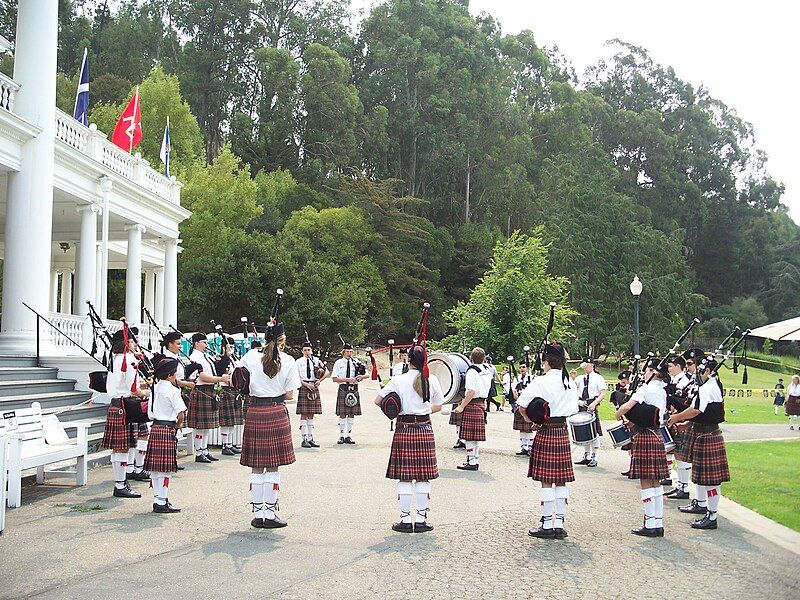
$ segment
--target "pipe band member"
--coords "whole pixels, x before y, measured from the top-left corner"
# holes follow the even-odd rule
[[[444,399],[439,380],[428,373],[426,352],[423,346],[414,346],[409,353],[410,370],[393,377],[387,385],[379,391],[374,404],[381,406],[383,399],[393,392],[399,397],[400,406],[393,438],[386,477],[397,480],[397,493],[400,504],[401,520],[391,526],[393,530],[406,533],[433,531],[433,526],[427,522],[428,506],[431,495],[431,481],[439,476],[436,455],[435,442],[430,415],[441,410]],[[416,500],[415,514],[412,520],[412,499]]]
[[[693,522],[690,526],[695,529],[717,529],[717,514],[721,493],[721,483],[730,480],[730,476],[724,440],[719,424],[724,421],[724,398],[722,385],[714,374],[717,365],[716,361],[709,359],[701,362],[697,374],[699,387],[697,396],[690,407],[679,413],[671,416],[669,420],[670,425],[689,419],[693,424],[690,446],[687,450],[692,466],[692,479],[697,491],[697,497],[688,505],[678,507],[681,512],[692,514],[705,514],[702,518]]]
[[[192,336],[192,351],[189,359],[200,365],[200,369],[196,372],[195,386],[190,395],[190,401],[188,413],[188,426],[194,430],[195,462],[204,463],[210,463],[220,460],[209,453],[208,448],[208,440],[211,430],[219,427],[219,414],[216,397],[215,386],[218,383],[230,384],[230,375],[217,376],[215,364],[205,352],[208,346],[206,333],[199,332]]]
[[[138,379],[138,362],[135,356],[136,345],[132,337],[128,335],[128,325],[124,324],[123,329],[114,333],[112,337],[111,364],[107,378],[107,393],[111,399],[107,412],[104,434],[101,447],[112,451],[111,459],[115,483],[112,496],[124,498],[140,498],[141,494],[131,490],[127,480],[126,473],[129,462],[134,463],[130,453],[136,452],[136,438],[135,423],[129,424],[125,414],[125,399],[134,398],[148,398],[150,391],[139,388]],[[138,332],[137,328],[132,328],[135,336]]]
[[[686,359],[680,355],[669,357],[668,362],[669,382],[665,388],[667,395],[667,413],[679,412],[687,408],[686,397],[691,380],[685,371]],[[664,495],[671,499],[689,499],[689,473],[691,464],[681,459],[684,454],[683,449],[685,438],[684,431],[679,430],[676,425],[669,428],[676,448],[667,456],[668,467],[675,466],[675,475],[676,481],[673,488]],[[673,484],[671,479],[661,481],[662,485]]]
[[[519,433],[521,448],[516,454],[520,456],[529,456],[531,448],[538,426],[530,420],[525,420],[516,408],[513,411],[513,419],[512,428]],[[521,393],[533,381],[533,376],[530,372],[526,362],[522,361],[519,364],[519,376],[512,382],[511,391],[515,404]]]
[[[295,359],[281,350],[285,342],[284,327],[282,323],[276,323],[268,327],[262,353],[249,351],[241,361],[241,366],[250,373],[250,395],[244,430],[240,464],[251,468],[249,479],[254,517],[250,525],[256,528],[279,528],[287,526],[287,522],[278,516],[278,496],[280,485],[280,475],[278,468],[295,462],[289,415],[285,403],[301,385]]]
[[[566,418],[578,412],[578,396],[575,384],[565,369],[566,354],[562,345],[555,341],[545,345],[542,353],[543,375],[536,377],[521,393],[517,402],[523,418],[529,421],[546,409],[547,418],[536,418],[541,421],[539,430],[533,441],[528,468],[528,477],[541,483],[540,501],[542,507],[541,526],[528,532],[530,536],[545,539],[563,539],[568,535],[564,527],[565,513],[569,492],[566,484],[575,480]]]
[[[335,362],[332,371],[332,378],[335,383],[339,384],[336,407],[336,414],[339,418],[340,437],[337,444],[355,444],[351,437],[354,421],[354,417],[362,415],[358,386],[360,382],[368,377],[366,373],[358,375],[356,371],[357,364],[353,356],[353,348],[351,344],[345,343],[342,348],[342,357]],[[350,407],[347,402],[347,398],[355,395],[355,404]]]
[[[594,358],[590,357],[585,357],[581,365],[584,371],[584,375],[576,378],[577,390],[579,397],[579,410],[595,413],[596,418],[596,425],[598,436],[594,441],[584,445],[584,455],[582,459],[574,464],[590,467],[596,467],[600,443],[603,433],[599,417],[597,415],[597,406],[605,399],[606,385],[604,378],[596,371]]]
[[[670,379],[667,364],[660,365],[660,359],[652,358],[645,371],[646,384],[634,392],[629,400],[616,411],[617,418],[627,415],[638,405],[645,405],[655,408],[649,421],[641,421],[631,416],[633,435],[632,455],[629,478],[640,480],[641,494],[644,510],[643,527],[631,530],[632,534],[648,537],[663,537],[664,533],[663,521],[664,491],[660,481],[669,474],[664,443],[659,430],[661,415],[665,415],[667,399],[664,380]]]
[[[401,362],[393,365],[390,373],[390,377],[394,377],[398,375],[403,374],[408,372],[410,367],[409,362],[408,348],[401,348],[399,351]]]
[[[178,371],[180,363],[177,359],[164,357],[155,366],[155,376],[156,382],[148,408],[148,416],[154,421],[150,433],[148,450],[145,460],[145,468],[149,471],[153,493],[153,512],[167,514],[180,512],[180,508],[173,506],[169,501],[170,475],[178,470],[177,461],[177,447],[176,430],[182,427],[186,409],[178,383]]]
[[[798,421],[798,417],[800,416],[800,375],[792,375],[791,382],[786,390],[787,401],[786,402],[786,414],[789,418],[790,430],[793,430]]]
[[[462,413],[459,437],[465,442],[467,457],[466,462],[456,467],[461,470],[477,471],[479,467],[479,441],[486,441],[485,422],[486,399],[489,393],[493,378],[492,372],[484,362],[486,354],[482,348],[476,347],[471,351],[470,359],[472,364],[468,367],[465,379],[465,397],[458,406],[454,408],[453,412]]]
[[[297,368],[301,382],[298,392],[296,414],[300,415],[300,425],[303,448],[320,448],[314,440],[314,416],[323,414],[320,391],[319,390],[321,382],[331,374],[322,361],[313,356],[313,348],[311,342],[307,341],[302,344],[302,357],[297,360]]]
[[[235,434],[235,428],[243,424],[243,413],[242,396],[227,383],[223,381],[219,397],[219,413],[220,433],[222,448],[221,455],[232,456],[241,454],[241,450],[236,443]],[[222,355],[216,363],[216,375],[230,377],[236,364],[233,357],[235,349],[235,338],[225,335],[225,342],[222,346]]]

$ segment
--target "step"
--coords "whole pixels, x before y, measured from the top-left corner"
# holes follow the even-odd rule
[[[52,393],[73,391],[76,381],[71,379],[40,379],[36,380],[16,380],[0,381],[0,397],[5,396],[12,396],[24,394],[33,394]]]
[[[30,380],[51,379],[57,379],[58,372],[58,368],[36,367],[8,366],[0,366],[0,381]]]
[[[93,421],[97,420],[105,422],[107,410],[107,405],[83,405],[70,410],[65,410],[65,407],[54,407],[42,410],[42,414],[55,414],[62,423],[77,421]]]
[[[37,367],[37,360],[35,356],[0,356],[0,366],[5,367]]]
[[[29,408],[33,402],[39,402],[44,410],[50,408],[72,406],[83,402],[91,397],[91,392],[81,391],[77,391],[70,389],[66,391],[62,391],[38,393],[20,393],[12,395],[0,396],[0,410],[13,410],[23,408]]]

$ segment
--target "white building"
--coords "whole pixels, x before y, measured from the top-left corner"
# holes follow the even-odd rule
[[[177,256],[179,251],[178,224],[191,213],[180,206],[180,182],[167,179],[138,155],[131,155],[110,142],[95,126],[86,127],[56,108],[56,64],[58,25],[58,1],[19,0],[13,80],[0,74],[0,253],[3,258],[1,356],[35,355],[37,351],[37,317],[23,303],[48,318],[87,349],[91,347],[91,327],[86,316],[88,299],[107,320],[107,276],[109,268],[127,270],[125,316],[130,323],[142,324],[142,306],[148,307],[160,326],[177,325]],[[74,375],[99,367],[43,322],[40,327],[40,354],[50,357],[42,361]],[[0,38],[0,51],[10,51],[8,41]],[[120,326],[118,321],[108,321],[111,330]],[[144,327],[141,337],[146,339],[149,331]],[[82,388],[84,377],[75,377]]]

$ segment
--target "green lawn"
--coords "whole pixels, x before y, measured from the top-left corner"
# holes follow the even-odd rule
[[[794,441],[742,442],[727,443],[726,448],[732,481],[723,485],[723,495],[771,519],[800,532],[800,440]]]

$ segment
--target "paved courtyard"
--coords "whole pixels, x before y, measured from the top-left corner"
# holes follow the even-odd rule
[[[251,530],[247,470],[229,456],[210,466],[183,459],[186,469],[172,479],[170,500],[184,511],[176,515],[153,515],[147,483],[133,483],[143,494],[141,501],[111,498],[111,467],[93,469],[86,488],[69,487],[65,481],[23,490],[23,507],[8,512],[7,530],[0,539],[0,597],[149,598],[153,597],[338,599],[377,598],[691,598],[800,598],[800,557],[727,520],[723,511],[718,531],[702,532],[689,529],[690,517],[667,504],[664,539],[641,539],[627,532],[642,523],[638,487],[618,474],[627,467],[627,455],[605,444],[598,469],[577,468],[577,481],[572,485],[566,525],[570,537],[561,541],[534,540],[526,534],[538,516],[538,493],[526,476],[526,458],[513,456],[518,441],[511,429],[511,413],[491,413],[479,473],[456,471],[464,452],[451,449],[455,433],[443,415],[434,415],[441,477],[434,482],[430,519],[437,529],[427,534],[398,534],[389,528],[399,515],[393,482],[384,478],[391,435],[388,422],[371,402],[376,385],[370,382],[362,393],[364,416],[357,418],[353,435],[357,446],[337,446],[334,386],[329,383],[323,388],[325,415],[317,418],[316,437],[321,449],[300,449],[297,427],[297,463],[282,470],[281,515],[290,525],[279,531]],[[769,437],[773,433],[756,428],[742,437]],[[104,509],[83,512],[74,508],[94,505]]]

